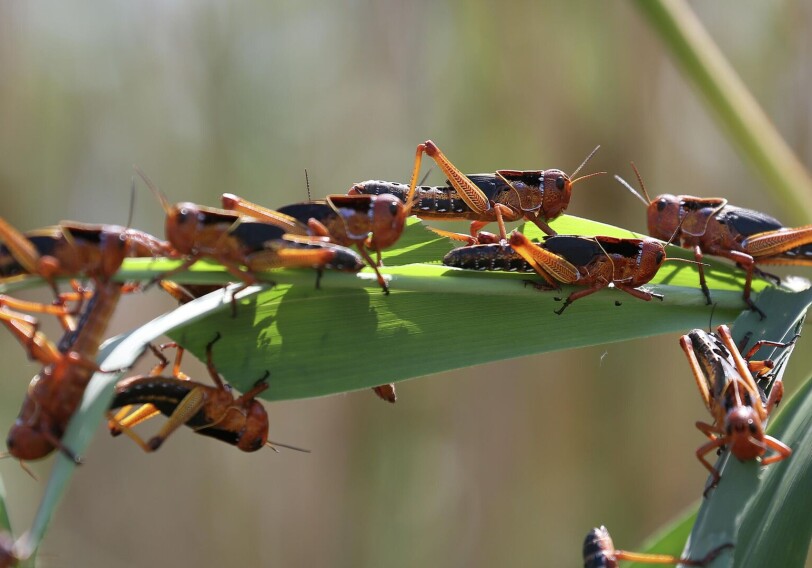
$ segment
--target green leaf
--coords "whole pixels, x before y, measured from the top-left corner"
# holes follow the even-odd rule
[[[719,321],[729,321],[745,307],[741,299],[742,274],[730,266],[711,261],[707,273],[716,308],[706,307],[694,265],[674,262],[665,264],[649,288],[666,296],[665,302],[643,302],[616,290],[605,290],[578,301],[560,316],[553,312],[561,305],[556,301],[576,288],[566,288],[561,292],[540,292],[526,285],[529,275],[458,270],[439,265],[415,264],[382,268],[390,280],[391,295],[385,296],[376,288],[370,272],[361,283],[353,274],[325,274],[321,289],[314,289],[311,273],[287,271],[273,275],[278,284],[239,306],[236,319],[229,311],[212,314],[203,325],[184,325],[169,335],[200,358],[216,331],[223,335],[214,352],[217,368],[238,390],[245,390],[267,371],[271,372],[270,386],[262,398],[277,400],[327,395],[523,355],[604,343],[707,326],[712,314]],[[560,233],[635,235],[629,231],[573,217],[564,217],[555,224]],[[692,253],[672,246],[667,254],[688,256]],[[531,237],[541,236],[535,226],[524,227]],[[756,290],[767,284],[759,282]]]

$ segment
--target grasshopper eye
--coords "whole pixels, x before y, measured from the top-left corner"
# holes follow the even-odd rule
[[[662,263],[665,256],[666,255],[662,252],[657,252],[655,257],[656,263],[658,265]]]
[[[558,176],[555,181],[556,188],[559,190],[563,190],[564,189],[566,185],[566,181],[564,177],[562,176]]]
[[[397,216],[399,208],[397,203],[392,202],[389,206],[389,211],[392,216]]]
[[[667,205],[667,201],[664,199],[660,199],[657,203],[657,208],[659,212],[663,211],[663,210]]]

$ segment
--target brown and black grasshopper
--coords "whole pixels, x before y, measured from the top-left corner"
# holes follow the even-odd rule
[[[74,291],[66,293],[58,290],[56,279],[62,277],[100,279],[107,279],[117,268],[121,257],[171,256],[172,250],[169,244],[141,231],[113,225],[98,225],[64,221],[58,225],[22,234],[0,218],[0,239],[4,244],[0,246],[0,280],[21,275],[33,275],[42,277],[53,290],[56,297],[55,303],[51,305],[25,301],[0,295],[0,305],[27,312],[52,314],[58,317],[66,329],[72,329],[73,323],[70,316],[77,312],[82,302],[90,296],[90,292],[84,290],[74,281]],[[79,307],[68,309],[66,303],[72,301],[79,302]]]
[[[354,184],[349,191],[349,195],[376,195],[393,194],[405,203],[414,203],[413,212],[422,219],[455,220],[472,220],[470,235],[475,236],[487,223],[495,222],[499,224],[500,236],[506,237],[503,222],[526,219],[534,223],[547,235],[556,235],[547,222],[559,217],[569,205],[573,185],[590,177],[606,173],[599,172],[572,179],[600,147],[596,147],[571,176],[558,169],[520,171],[516,170],[498,170],[494,173],[465,175],[450,162],[435,144],[429,140],[417,146],[415,161],[410,185],[383,181],[367,181]],[[416,186],[423,153],[431,156],[449,180],[445,186]]]
[[[725,549],[733,548],[733,544],[722,545],[712,550],[701,559],[697,560],[676,557],[670,555],[639,553],[616,549],[610,535],[605,527],[593,528],[586,536],[583,547],[583,554],[584,568],[618,568],[621,560],[651,564],[680,564],[686,566],[706,566],[711,562]]]
[[[680,338],[680,345],[685,353],[704,403],[713,417],[713,423],[696,422],[696,427],[711,440],[696,450],[696,456],[714,478],[708,489],[715,487],[720,479],[719,471],[705,459],[705,455],[714,450],[728,448],[734,456],[743,461],[761,458],[761,464],[766,466],[791,456],[792,450],[780,441],[764,433],[765,423],[783,396],[783,382],[778,378],[774,379],[768,397],[754,380],[768,374],[773,367],[772,361],[750,361],[760,347],[767,345],[784,348],[793,346],[795,339],[788,343],[759,340],[744,356],[739,352],[726,325],[720,325],[715,335],[696,328]],[[777,453],[769,457],[763,457],[769,449]]]
[[[230,211],[203,206],[187,202],[172,205],[145,174],[139,170],[139,174],[161,203],[166,215],[165,227],[166,237],[176,254],[184,257],[184,262],[178,267],[163,275],[161,279],[170,279],[171,275],[185,270],[201,259],[210,259],[218,262],[237,279],[248,285],[257,283],[256,272],[276,268],[324,268],[356,272],[363,267],[362,259],[351,250],[322,240],[294,235],[276,225]]]
[[[356,246],[365,261],[375,271],[379,285],[388,294],[388,287],[378,268],[381,263],[381,251],[393,245],[401,236],[405,222],[411,211],[410,203],[405,204],[393,195],[332,195],[323,200],[293,204],[274,210],[255,204],[235,195],[226,193],[221,198],[223,207],[280,227],[287,233],[305,238],[321,238],[341,246]],[[373,261],[368,250],[376,251],[377,259]]]
[[[158,350],[150,346],[161,362],[149,375],[132,377],[121,381],[117,384],[111,409],[123,408],[117,415],[108,413],[110,431],[114,436],[124,432],[145,451],[150,452],[157,450],[170,434],[185,424],[199,434],[215,438],[248,452],[256,451],[268,445],[268,417],[263,405],[255,397],[268,388],[267,374],[256,383],[254,387],[239,397],[235,397],[230,388],[222,380],[213,362],[212,348],[221,335],[217,334],[207,346],[207,368],[215,386],[210,386],[192,381],[180,372],[176,362],[172,378],[160,376],[168,362]],[[131,429],[136,425],[158,414],[164,414],[168,420],[157,434],[145,442]],[[129,410],[132,405],[143,405],[131,415]]]
[[[460,268],[471,268],[481,270],[502,270],[522,272],[535,272],[544,279],[549,287],[557,289],[563,284],[587,287],[569,295],[560,309],[554,313],[560,314],[575,301],[611,285],[637,298],[648,301],[653,298],[662,299],[661,295],[646,291],[639,288],[654,277],[666,258],[664,247],[660,242],[653,239],[625,239],[605,236],[589,237],[566,235],[548,236],[536,244],[521,233],[514,231],[510,234],[509,245],[502,243],[482,244],[457,248],[449,252],[443,260],[444,264]]]
[[[51,343],[26,316],[3,312],[0,320],[23,345],[30,357],[41,362],[44,367],[31,381],[19,415],[7,438],[9,454],[21,460],[33,460],[43,458],[56,449],[78,463],[78,458],[62,442],[62,437],[72,416],[78,407],[90,378],[98,369],[95,360],[98,349],[125,285],[112,281],[112,276],[117,272],[127,253],[127,240],[111,237],[104,239],[98,270],[93,272],[94,289],[89,301],[81,313],[76,329],[67,332],[58,346]]]
[[[21,343],[30,357],[42,363],[44,367],[31,381],[19,415],[8,436],[7,443],[10,455],[22,460],[32,460],[44,457],[57,448],[74,461],[79,460],[61,441],[69,421],[80,403],[92,374],[98,370],[95,360],[99,346],[121,295],[128,287],[112,280],[125,258],[131,256],[150,256],[167,252],[167,244],[147,234],[121,227],[64,223],[52,229],[23,235],[3,222],[1,232],[7,248],[0,255],[5,274],[22,273],[40,275],[53,286],[60,302],[66,297],[56,290],[55,278],[62,276],[87,277],[93,282],[92,293],[84,290],[76,293],[80,301],[90,297],[79,317],[78,323],[63,321],[67,331],[57,346],[52,343],[38,330],[37,322],[30,317],[5,311],[0,312],[0,320]],[[37,311],[35,303],[30,310],[69,316],[64,306],[44,306]]]
[[[752,278],[757,265],[799,265],[812,266],[812,225],[793,228],[786,228],[776,219],[764,213],[731,205],[723,198],[702,198],[693,196],[662,194],[653,199],[649,197],[637,168],[632,164],[644,194],[644,198],[619,176],[614,177],[646,204],[649,236],[665,240],[674,238],[680,246],[694,250],[696,260],[700,262],[704,254],[724,257],[733,261],[747,272],[743,295],[744,301],[764,318],[764,314],[750,299]],[[699,267],[700,283],[708,304],[712,303],[706,282],[701,263]]]

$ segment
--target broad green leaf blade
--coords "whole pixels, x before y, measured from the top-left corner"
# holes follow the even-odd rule
[[[364,388],[461,367],[530,354],[615,341],[706,326],[712,311],[695,291],[658,287],[667,297],[666,302],[643,302],[614,289],[600,292],[575,303],[560,317],[552,311],[560,306],[553,293],[541,293],[522,284],[521,279],[474,279],[440,276],[434,279],[445,288],[456,280],[470,293],[428,292],[404,292],[394,287],[390,296],[364,290],[322,288],[316,291],[312,286],[281,286],[265,291],[238,307],[237,319],[229,311],[215,314],[200,324],[184,326],[171,332],[170,336],[200,357],[216,332],[223,336],[213,352],[218,370],[239,390],[245,390],[267,371],[271,371],[270,388],[263,395],[265,399],[276,400],[317,396]],[[731,321],[739,309],[739,292],[717,292],[721,304],[714,312],[715,321]],[[491,280],[488,290],[472,290]]]
[[[699,558],[708,550],[726,542],[736,543],[735,554],[715,562],[714,566],[754,567],[759,566],[803,566],[812,535],[812,494],[809,490],[812,485],[812,380],[808,380],[792,400],[780,406],[767,432],[793,448],[793,455],[783,461],[763,467],[755,461],[741,462],[724,454],[717,465],[722,476],[718,486],[703,503],[683,555],[692,558]],[[731,329],[737,342],[750,332],[749,345],[762,338],[786,342],[796,334],[806,310],[812,300],[812,291],[789,295],[773,289],[761,294],[759,305],[769,316],[761,321],[755,314],[744,313]],[[764,349],[756,358],[774,357],[778,364],[787,363],[772,349]]]
[[[763,478],[761,487],[743,513],[736,554],[735,567],[752,567],[772,565],[791,567],[804,565],[812,538],[812,459],[812,380],[807,380],[803,387],[789,402],[768,430],[771,435],[793,447],[793,455],[778,467]]]
[[[692,264],[667,263],[652,282],[651,289],[666,296],[665,302],[643,302],[616,290],[605,290],[576,302],[561,317],[553,312],[561,305],[557,300],[576,288],[566,288],[560,292],[541,292],[526,284],[532,276],[508,273],[464,271],[435,264],[415,264],[383,268],[393,293],[383,296],[369,273],[360,281],[355,275],[326,273],[320,290],[314,289],[312,274],[305,271],[285,271],[272,274],[278,285],[239,307],[237,319],[224,312],[194,326],[186,326],[171,333],[171,337],[199,356],[217,331],[223,336],[215,351],[215,360],[224,377],[242,391],[270,370],[272,384],[262,397],[273,400],[319,396],[374,386],[461,367],[530,354],[589,345],[707,326],[712,312],[717,321],[731,321],[742,308],[740,271],[719,263],[709,262],[708,279],[716,306],[708,307],[697,285],[698,275]],[[556,224],[558,231],[633,236],[629,231],[567,216]],[[130,262],[126,272],[130,278],[147,278],[148,272],[138,273],[137,262],[150,271],[144,260]],[[188,278],[212,277],[211,266],[196,266]],[[668,254],[689,256],[691,252],[672,247]],[[524,227],[531,236],[540,236],[536,227]],[[431,232],[421,236],[432,242]],[[217,351],[230,357],[217,357]]]
[[[117,369],[109,373],[98,372],[94,374],[85,392],[80,408],[71,420],[63,440],[64,444],[77,455],[83,455],[105,414],[113,397],[114,386],[118,380],[143,352],[147,344],[164,335],[170,330],[184,323],[191,323],[210,313],[220,310],[231,311],[231,293],[238,287],[232,287],[228,290],[218,291],[185,305],[146,324],[127,334],[118,336],[108,341],[102,347],[98,358],[100,369]],[[29,554],[35,551],[44,535],[53,513],[67,486],[76,468],[75,464],[61,453],[57,453],[51,474],[31,529],[21,540],[21,553]],[[260,287],[252,286],[240,292],[238,298],[249,296],[259,291]]]

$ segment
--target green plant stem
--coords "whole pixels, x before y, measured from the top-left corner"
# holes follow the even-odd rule
[[[787,217],[794,224],[808,223],[812,215],[812,179],[805,168],[786,143],[684,0],[635,0],[635,4],[669,49],[685,73],[703,95],[724,128],[728,131],[730,139],[765,182],[772,192],[777,192]]]

